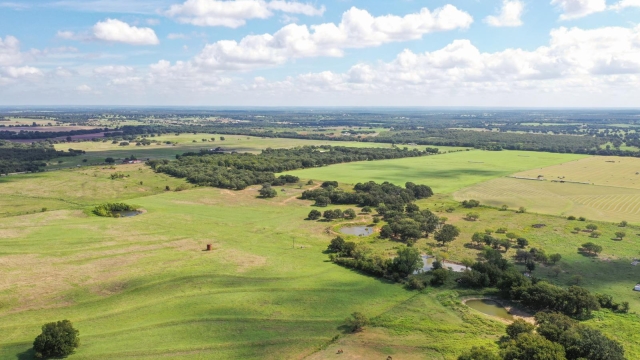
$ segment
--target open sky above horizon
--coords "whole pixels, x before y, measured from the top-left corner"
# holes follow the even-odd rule
[[[388,1],[338,0],[246,0],[228,1],[206,0],[64,0],[0,1],[0,105],[159,105],[182,106],[474,106],[525,107],[639,107],[640,94],[640,0],[410,0]]]

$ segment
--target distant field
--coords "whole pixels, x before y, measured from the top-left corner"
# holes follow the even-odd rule
[[[160,141],[170,141],[176,143],[175,146],[164,144],[159,145],[137,146],[133,143],[128,146],[120,146],[109,141],[105,142],[88,142],[55,144],[56,149],[65,151],[70,148],[87,151],[87,155],[79,157],[54,159],[51,163],[51,168],[87,165],[81,161],[86,158],[88,164],[96,164],[103,163],[106,157],[112,157],[116,159],[121,159],[133,155],[140,159],[155,158],[175,159],[175,155],[193,151],[197,152],[203,149],[221,147],[226,150],[232,151],[258,153],[262,150],[268,148],[290,148],[300,146],[316,146],[323,145],[357,147],[389,148],[392,144],[361,142],[323,141],[296,139],[248,137],[244,136],[209,134],[182,134],[178,136],[167,135],[151,138]],[[464,149],[457,147],[439,147],[443,151],[450,151]],[[427,146],[406,146],[411,149],[415,148],[423,149]],[[220,141],[220,136],[224,136],[226,141]],[[56,164],[58,160],[62,160],[63,164]],[[202,143],[202,139],[210,140]],[[215,137],[216,141],[209,141]]]
[[[629,157],[606,157],[599,156],[595,157],[588,157],[574,162],[530,170],[521,172],[513,175],[524,177],[536,177],[541,174],[548,180],[560,180],[582,182],[586,182],[590,184],[640,189],[640,159]]]
[[[449,193],[474,184],[528,169],[537,168],[583,159],[583,155],[511,151],[492,152],[486,151],[474,150],[457,152],[441,155],[424,157],[341,164],[328,167],[300,170],[288,173],[304,178],[331,180],[354,184],[360,182],[372,180],[380,182],[387,181],[401,185],[409,181],[430,186],[438,193]]]
[[[640,190],[635,189],[565,183],[554,183],[546,181],[537,181],[508,178],[499,178],[471,186],[456,192],[453,197],[458,200],[476,199],[487,205],[498,207],[504,204],[514,208],[522,206],[533,212],[564,216],[572,215],[607,221],[618,222],[624,220],[640,224]]]

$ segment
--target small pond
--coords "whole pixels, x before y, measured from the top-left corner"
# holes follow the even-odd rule
[[[116,217],[131,217],[136,216],[142,214],[142,212],[140,211],[135,210],[131,211],[119,211],[113,212],[113,216]]]
[[[368,236],[374,233],[374,227],[364,226],[353,226],[351,227],[344,227],[340,229],[340,232],[347,235],[364,236]]]
[[[470,300],[466,302],[466,305],[476,310],[488,315],[498,317],[505,320],[512,321],[515,319],[506,309],[496,302],[491,300],[485,299],[478,299],[476,300]]]
[[[419,271],[425,272],[430,271],[433,267],[433,263],[436,259],[432,256],[424,255],[422,256],[423,262],[423,268],[417,272],[421,272]],[[450,269],[455,272],[463,272],[467,268],[463,265],[461,265],[448,262],[444,261],[442,265],[443,265],[443,268]]]

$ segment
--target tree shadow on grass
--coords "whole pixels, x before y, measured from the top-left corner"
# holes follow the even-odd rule
[[[36,359],[35,355],[35,351],[33,348],[29,348],[29,349],[23,352],[16,354],[16,359],[19,360],[29,360]]]

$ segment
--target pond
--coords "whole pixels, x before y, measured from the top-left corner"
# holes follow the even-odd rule
[[[468,306],[476,310],[488,315],[498,317],[505,320],[512,321],[515,319],[506,309],[496,302],[488,299],[478,299],[476,300],[470,300],[465,303]]]
[[[131,217],[136,216],[142,214],[142,212],[140,211],[135,210],[131,211],[119,211],[113,212],[113,216],[116,217]]]
[[[433,266],[433,262],[435,261],[435,257],[426,255],[422,255],[423,263],[423,267],[420,271],[419,269],[418,272],[423,271],[421,272],[426,272],[431,270]],[[443,262],[443,267],[447,269],[450,269],[455,272],[462,272],[467,269],[464,265],[460,265],[454,263],[446,262],[447,261]]]
[[[344,227],[340,229],[340,232],[347,235],[364,236],[368,236],[374,233],[374,229],[373,227],[365,226],[353,226],[351,227]]]

